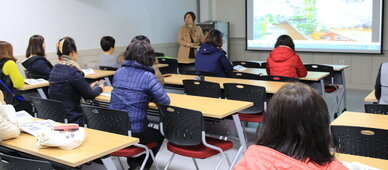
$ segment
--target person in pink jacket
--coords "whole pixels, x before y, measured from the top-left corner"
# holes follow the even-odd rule
[[[334,155],[330,151],[334,146],[329,130],[329,116],[326,104],[322,97],[317,94],[314,90],[305,84],[297,83],[291,83],[283,86],[272,98],[268,106],[268,110],[264,114],[264,120],[259,131],[257,145],[253,145],[248,148],[240,162],[234,166],[234,170],[249,170],[272,169],[296,169],[300,170],[309,169],[331,169],[336,170],[347,169],[342,163],[335,159]]]
[[[293,41],[291,37],[287,35],[282,35],[280,36],[279,36],[275,45],[275,49],[271,52],[269,57],[267,59],[266,69],[267,71],[267,75],[274,76],[281,76],[297,78],[304,77],[307,75],[307,70],[304,66],[300,58],[295,52],[295,46]]]

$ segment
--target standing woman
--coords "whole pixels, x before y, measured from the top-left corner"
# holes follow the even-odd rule
[[[49,95],[51,99],[62,101],[64,103],[68,121],[70,123],[77,123],[82,126],[83,124],[82,115],[82,111],[80,103],[81,96],[85,99],[93,99],[101,93],[103,89],[103,85],[97,86],[98,81],[90,84],[84,79],[84,75],[79,66],[77,62],[78,57],[77,50],[75,43],[73,39],[69,37],[64,37],[66,38],[61,39],[58,45],[58,50],[61,56],[59,63],[54,66],[50,74],[49,79],[50,84],[49,89]]]
[[[267,59],[266,69],[267,71],[267,75],[274,76],[281,76],[297,78],[304,77],[307,75],[307,70],[304,66],[300,58],[295,52],[295,46],[293,41],[291,37],[287,35],[282,35],[280,36],[279,36],[275,45],[275,49],[271,52],[269,57]]]
[[[51,63],[47,60],[45,53],[45,42],[44,38],[40,35],[34,35],[30,38],[29,43],[26,52],[26,57],[27,59],[21,64],[25,67],[32,78],[42,78],[48,80],[50,72],[53,67]]]
[[[199,26],[196,26],[194,22],[196,18],[195,14],[192,12],[187,12],[184,16],[185,25],[180,28],[178,36],[178,42],[180,45],[178,53],[178,59],[182,59],[195,58],[196,50],[196,46],[197,48],[200,44],[200,43],[204,41],[204,38],[202,30]]]

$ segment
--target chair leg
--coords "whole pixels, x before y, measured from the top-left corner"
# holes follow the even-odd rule
[[[222,153],[221,155],[220,153],[220,158],[215,169],[215,170],[219,170],[218,169],[223,159]]]
[[[174,158],[175,154],[176,153],[173,153],[168,162],[165,168],[163,169],[166,170],[167,170],[171,163],[173,158]]]
[[[231,166],[231,162],[229,158],[226,153],[227,152],[224,152],[222,153],[227,161],[228,165]]]
[[[147,160],[148,162],[149,154],[150,150],[147,149],[146,151],[146,155],[141,166],[140,170],[144,170],[144,168],[146,164]]]
[[[248,144],[248,141],[247,134],[246,130],[248,122],[241,121],[241,124],[243,125],[247,125],[245,126],[241,126],[244,127],[242,129],[244,134],[245,140]]]
[[[150,151],[151,159],[153,160],[153,164],[154,164],[157,170],[159,170],[159,168],[157,164],[156,165],[156,160],[154,155],[151,149]]]
[[[104,165],[107,169],[108,170],[117,170],[117,169],[111,157],[109,157],[101,159]]]
[[[124,169],[124,167],[123,163],[120,158],[121,157],[117,157],[117,158],[122,169]]]
[[[199,168],[195,158],[192,158],[194,163],[197,170],[199,170]]]
[[[230,168],[229,166],[229,170],[232,170],[232,168],[237,162],[239,159],[241,153],[242,155],[244,147],[242,146],[241,145],[235,156],[232,162]]]

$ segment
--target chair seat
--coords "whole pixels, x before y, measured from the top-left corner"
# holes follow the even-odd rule
[[[250,114],[238,113],[240,121],[251,122],[257,122],[259,123],[263,121],[263,115],[262,113]]]
[[[134,156],[139,154],[145,151],[143,148],[138,147],[134,146],[130,146],[130,147],[125,148],[117,151],[110,154],[111,156],[128,157]],[[145,145],[150,149],[153,148],[157,146],[157,144],[156,142],[152,142]]]
[[[325,92],[327,93],[331,93],[337,90],[339,87],[338,85],[325,85]]]
[[[202,159],[210,157],[219,154],[219,151],[209,148],[202,144],[202,143],[197,145],[191,146],[186,146],[176,145],[170,142],[168,142],[167,147],[168,150],[174,153],[185,156],[190,157]],[[211,145],[216,146],[220,148],[224,151],[225,151],[232,148],[233,147],[233,143],[229,141],[219,140],[214,138],[208,137],[206,137],[206,142]]]

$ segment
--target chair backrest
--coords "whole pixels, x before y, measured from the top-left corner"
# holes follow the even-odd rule
[[[305,68],[309,71],[323,72],[327,72],[331,74],[325,78],[326,81],[324,82],[328,83],[332,83],[334,82],[333,77],[334,79],[334,68],[331,66],[315,64],[304,64]]]
[[[99,66],[99,69],[102,70],[116,71],[118,68],[106,66]]]
[[[290,77],[278,76],[259,76],[258,80],[272,81],[287,82],[297,82],[300,80],[297,78]]]
[[[364,105],[365,107],[365,111],[366,113],[370,113],[381,114],[388,115],[388,105],[384,104],[366,104]]]
[[[33,106],[35,107],[38,119],[39,118],[46,119],[50,119],[57,122],[68,123],[65,121],[67,118],[67,116],[63,102],[55,100],[49,99],[45,99],[34,97],[32,97]]]
[[[157,57],[164,57],[166,55],[164,53],[160,52],[154,52],[156,58]]]
[[[202,114],[201,112],[182,108],[172,106],[158,105],[159,110],[161,115],[161,122],[162,126],[161,128],[162,132],[166,139],[173,143],[177,145],[196,145],[201,143],[202,139],[202,131],[204,131],[204,124]]]
[[[159,63],[162,64],[168,64],[168,66],[166,67],[159,68],[159,69],[163,75],[164,74],[170,73],[177,74],[178,72],[178,61],[176,59],[168,58],[163,58],[165,57],[159,58],[159,57],[157,58]]]
[[[131,125],[129,119],[128,113],[124,111],[110,109],[93,106],[87,105],[82,105],[82,110],[84,117],[85,124],[87,124],[87,127],[90,128],[107,132],[124,135],[126,136],[130,135],[128,133],[131,128]]]
[[[208,76],[217,77],[217,74],[215,73],[202,71],[192,70],[186,70],[182,72],[184,73],[182,74],[191,75],[197,75]]]
[[[25,74],[26,78],[31,79],[29,78],[36,79],[43,78],[46,76],[35,74],[30,73],[29,71],[24,69]]]
[[[7,155],[0,153],[0,169],[4,170],[31,170],[29,169],[38,170],[36,169],[43,170],[51,170],[53,169],[51,165],[48,161],[36,160],[24,158],[13,156]]]
[[[210,82],[197,80],[183,80],[184,90],[184,91],[187,95],[191,95],[207,97],[220,98],[221,96],[221,92],[220,85],[217,83]]]
[[[243,61],[234,61],[232,62],[233,66],[239,65],[250,68],[260,68],[260,63],[255,62]]]
[[[331,126],[331,131],[333,136],[334,142],[338,148],[340,153],[344,153],[348,154],[357,155],[376,158],[384,159],[388,159],[388,130],[379,129],[371,128],[358,127],[346,126]]]
[[[260,76],[255,74],[246,73],[240,72],[230,72],[226,74],[226,77],[232,78],[245,79],[258,80]]]
[[[260,65],[261,68],[266,68],[266,64],[268,64],[266,62],[262,62]]]
[[[255,103],[254,104],[254,106],[250,108],[258,111],[258,113],[264,111],[264,104],[266,100],[266,91],[265,87],[249,85],[244,84],[230,83],[224,83],[223,86],[224,86],[225,98],[233,100],[247,101]]]

